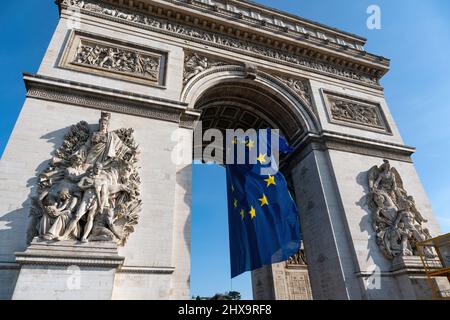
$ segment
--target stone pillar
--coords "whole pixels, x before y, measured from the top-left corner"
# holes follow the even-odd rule
[[[334,179],[326,153],[316,146],[310,145],[304,152],[298,163],[294,161],[291,176],[295,190],[300,214],[304,246],[308,257],[309,273],[314,299],[362,299],[360,284],[354,276],[356,270],[351,249],[352,244],[348,241],[346,227],[344,223],[344,214],[338,196]]]
[[[432,297],[419,256],[405,257],[399,256],[393,259],[384,254],[375,225],[375,211],[370,207],[371,195],[370,182],[385,158],[390,158],[392,173],[405,194],[398,196],[405,200],[407,195],[414,195],[415,207],[425,220],[420,227],[415,220],[415,228],[427,229],[432,235],[438,235],[440,230],[422,186],[410,158],[388,153],[388,148],[380,152],[368,146],[364,149],[331,145],[325,139],[321,142],[312,142],[292,159],[291,175],[300,212],[305,250],[308,256],[309,272],[314,299],[423,299]],[[403,215],[399,199],[390,225],[393,233],[396,229],[395,220]],[[409,243],[414,240],[411,232],[408,237]],[[401,245],[400,237],[397,242],[398,249]],[[414,251],[414,243],[410,249]],[[420,231],[423,236],[427,233]]]
[[[36,299],[43,300],[108,300],[112,298],[116,270],[122,266],[125,258],[118,255],[117,247],[114,243],[106,242],[100,242],[88,244],[80,244],[76,241],[52,242],[42,242],[38,240],[34,240],[24,253],[16,253],[16,261],[21,267],[17,283],[14,290],[13,299],[18,300],[32,300]]]

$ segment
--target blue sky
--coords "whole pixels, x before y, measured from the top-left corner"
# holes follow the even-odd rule
[[[382,1],[350,0],[333,1],[329,0],[261,0],[257,2],[366,37],[368,41],[366,50],[392,59],[391,70],[382,81],[388,103],[406,144],[417,147],[417,153],[414,157],[416,167],[444,232],[450,232],[450,215],[447,203],[450,196],[450,105],[450,63],[447,56],[450,51],[450,0],[386,0]],[[0,154],[2,153],[25,98],[25,90],[21,75],[23,71],[36,72],[57,22],[58,14],[53,0],[25,0],[21,1],[5,1],[0,12],[0,65],[2,72],[0,80]],[[234,289],[242,292],[245,298],[252,298],[249,274],[245,274],[231,283],[229,273],[228,232],[226,208],[224,171],[219,167],[195,165],[193,188],[192,264],[191,286],[193,295],[209,295]],[[381,7],[382,30],[369,30],[366,26],[366,7],[375,3]]]

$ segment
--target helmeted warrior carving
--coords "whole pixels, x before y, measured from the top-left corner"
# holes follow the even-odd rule
[[[431,238],[429,231],[422,225],[427,222],[417,209],[413,197],[408,195],[403,185],[403,182],[397,170],[391,166],[388,160],[384,160],[384,162],[380,167],[376,166],[372,167],[368,174],[368,180],[370,192],[368,198],[368,205],[373,212],[372,224],[376,234],[376,242],[386,257],[392,259],[397,256],[409,256],[418,254],[416,244],[427,239]],[[428,256],[432,257],[433,253],[428,249],[423,253]]]
[[[64,139],[62,146],[56,151],[46,170],[38,176],[38,195],[32,198],[31,218],[28,230],[28,243],[37,236],[44,240],[81,240],[81,242],[96,241],[114,241],[120,245],[124,245],[137,222],[141,210],[140,189],[140,179],[137,166],[139,159],[139,148],[134,139],[134,129],[121,129],[109,132],[109,126],[111,114],[103,112],[100,119],[98,129],[93,131],[87,123],[83,122],[71,127]]]

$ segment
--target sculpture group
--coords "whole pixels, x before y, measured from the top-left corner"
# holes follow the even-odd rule
[[[139,148],[134,139],[134,129],[121,129],[108,132],[111,114],[102,112],[97,130],[92,131],[89,125],[85,121],[71,127],[65,137],[62,145],[55,153],[46,170],[38,176],[38,195],[32,198],[31,219],[27,235],[29,243],[37,236],[42,239],[50,241],[73,240],[79,240],[84,243],[90,241],[113,241],[120,245],[124,245],[130,233],[134,231],[134,227],[137,223],[141,209],[140,190],[140,180],[137,165],[139,158]]]
[[[387,258],[392,259],[397,256],[406,256],[419,255],[416,244],[431,238],[429,231],[423,224],[427,222],[417,209],[413,197],[408,195],[403,186],[403,182],[397,170],[390,165],[389,161],[385,160],[381,167],[375,166],[369,171],[368,177],[369,189],[368,204],[373,212],[373,227],[376,233],[376,241],[379,247]],[[434,254],[428,249],[424,249],[423,255],[433,258]]]

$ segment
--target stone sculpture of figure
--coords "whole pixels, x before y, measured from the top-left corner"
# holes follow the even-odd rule
[[[100,228],[101,224],[116,235],[111,240],[123,246],[138,221],[141,204],[139,188],[140,182],[137,166],[139,159],[139,150],[134,138],[134,130],[124,128],[114,131],[109,131],[110,114],[103,112],[99,121],[99,131],[92,132],[89,125],[83,121],[71,127],[65,137],[61,147],[57,149],[47,168],[39,174],[38,185],[38,196],[32,198],[32,206],[30,212],[30,225],[27,231],[28,244],[38,235],[41,239],[62,241],[70,239],[99,241],[106,238],[104,233],[109,233]],[[115,218],[114,212],[121,212]],[[116,229],[112,230],[111,225],[115,225]]]
[[[384,163],[380,166],[378,176],[372,185],[372,190],[382,190],[388,194],[391,197],[392,201],[397,202],[397,197],[406,193],[403,189],[403,184],[399,175],[395,168],[392,168],[388,160],[384,160]]]
[[[65,169],[65,178],[75,183],[77,183],[85,176],[86,172],[84,168],[84,163],[83,159],[80,155],[76,154],[71,157],[70,162],[71,163],[69,167]]]
[[[88,176],[84,176],[78,184],[79,188],[85,192],[75,217],[70,223],[64,234],[57,239],[60,240],[66,240],[76,227],[81,218],[87,214],[87,220],[81,241],[86,243],[92,228],[95,215],[98,211],[102,212],[108,201],[108,182],[106,178],[103,174],[103,165],[100,163],[96,163]]]
[[[417,210],[415,206],[414,198],[412,196],[408,196],[400,199],[399,203],[400,207],[396,221],[397,226],[403,225],[405,229],[409,232],[411,241],[414,247],[416,243],[422,242],[430,238],[429,232],[425,232],[426,229],[422,228],[422,224],[427,222]],[[427,257],[434,257],[434,254],[426,247],[424,252]]]
[[[410,244],[409,244],[408,240],[411,235],[410,231],[409,230],[405,228],[405,224],[403,222],[399,222],[397,226],[397,230],[401,244],[401,254],[404,256],[409,256],[413,255]]]
[[[214,61],[204,56],[200,56],[195,53],[187,56],[185,60],[184,83],[187,83],[191,79],[197,75],[210,68],[221,65],[226,64],[218,61]]]
[[[70,194],[70,190],[67,188],[61,189],[60,196],[61,203],[60,207],[53,207],[52,209],[57,215],[57,216],[49,230],[41,236],[42,239],[47,240],[53,240],[63,234],[67,225],[73,218],[72,214],[77,206],[78,202],[78,199]],[[74,229],[68,237],[72,239],[77,239],[79,236],[79,226],[77,225]]]
[[[121,240],[122,236],[115,228],[114,223],[115,222],[114,217],[114,209],[107,207],[104,211],[96,215],[93,227],[92,232],[89,238],[90,241],[112,241]]]
[[[287,260],[288,265],[305,265],[307,264],[306,259],[306,257],[303,249],[302,248],[299,252],[290,257],[289,256],[288,262]]]
[[[373,213],[372,225],[376,235],[376,242],[386,257],[391,259],[400,255],[416,255],[416,244],[427,239],[428,237],[421,225],[427,222],[416,208],[413,197],[409,196],[403,187],[403,183],[399,174],[395,168],[391,167],[390,162],[384,159],[384,163],[379,167],[375,166],[369,171],[368,178],[370,192],[368,196],[368,204]],[[433,256],[433,253],[427,249],[426,256]]]
[[[126,153],[130,152],[130,150],[115,132],[108,132],[111,114],[102,112],[99,124],[99,131],[95,132],[86,144],[79,151],[80,155],[86,159],[85,163],[91,166],[98,162],[99,162],[106,166],[112,159],[123,157]]]
[[[102,67],[107,63],[110,68],[115,68],[116,64],[116,56],[117,52],[112,48],[108,48],[107,50],[107,54],[100,63],[99,66]]]
[[[60,226],[66,221],[71,218],[71,214],[77,205],[78,199],[70,195],[70,191],[68,188],[64,188],[58,193],[58,197],[56,201],[51,198],[48,193],[44,193],[41,197],[45,197],[42,201],[42,205],[44,214],[40,222],[39,231],[40,237],[46,240],[52,240],[57,236],[53,235],[58,233],[62,230],[63,226]]]

